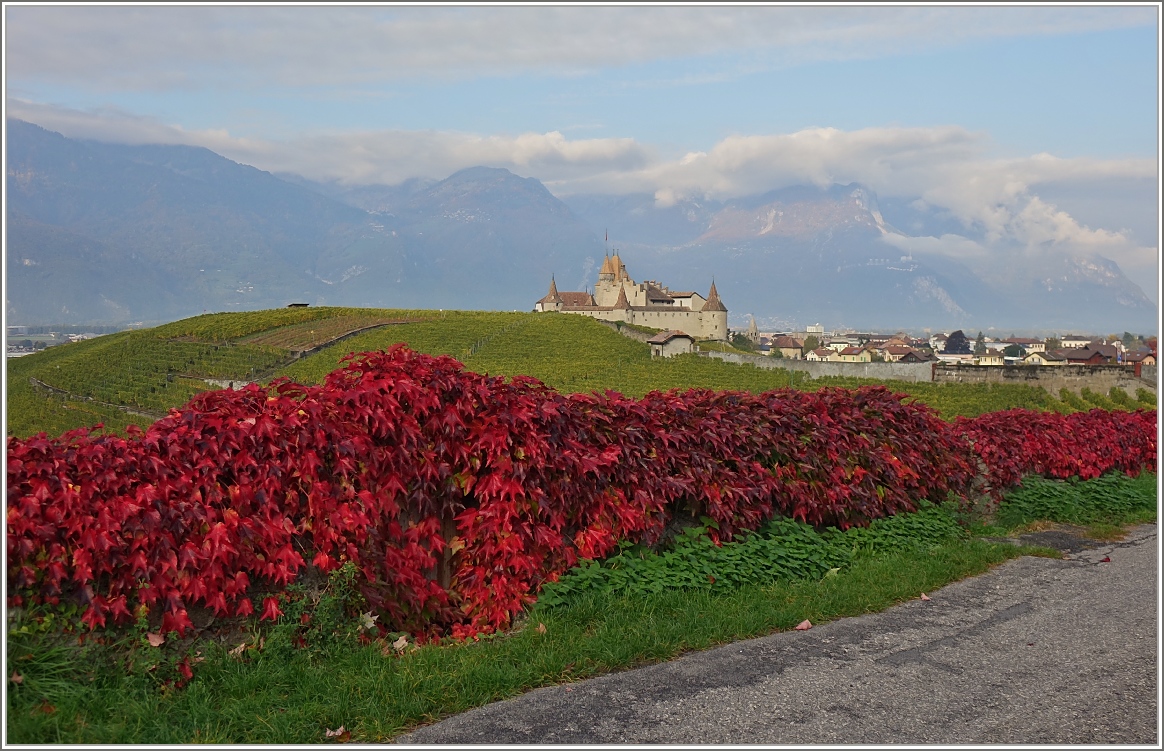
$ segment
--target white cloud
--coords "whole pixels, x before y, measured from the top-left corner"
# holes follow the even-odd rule
[[[862,59],[955,46],[976,40],[1019,35],[1063,34],[1157,23],[1150,7],[698,7],[409,7],[85,6],[8,6],[6,56],[8,75],[15,81],[30,79],[101,89],[167,89],[217,85],[339,86],[428,75],[459,78],[522,72],[568,74],[658,60],[729,55],[728,71],[790,65],[825,60]],[[725,75],[722,70],[701,75],[700,79]]]
[[[1102,255],[1118,262],[1129,274],[1156,275],[1158,253],[1117,225],[1086,224],[1038,193],[1066,185],[1078,194],[1094,182],[1099,194],[1122,181],[1144,194],[1144,185],[1155,184],[1157,166],[1154,159],[1064,159],[1045,154],[1009,159],[987,158],[988,137],[957,127],[922,128],[808,129],[789,134],[726,137],[706,152],[691,152],[670,161],[660,157],[651,146],[629,138],[572,139],[557,131],[510,136],[431,131],[351,131],[323,133],[281,141],[238,138],[220,130],[193,131],[116,111],[82,112],[10,100],[8,113],[74,137],[134,143],[178,143],[204,146],[232,159],[264,169],[351,184],[398,183],[410,177],[443,178],[461,168],[481,165],[507,168],[521,175],[539,178],[557,195],[588,192],[653,194],[659,207],[687,198],[728,199],[794,185],[863,183],[881,197],[919,198],[924,204],[944,208],[986,240],[980,244],[955,235],[926,239],[903,249],[944,253],[968,259],[988,258],[993,245],[1025,248],[1027,253],[1061,252]],[[1158,206],[1158,196],[1145,196],[1146,206]]]
[[[9,99],[7,115],[35,123],[70,137],[131,144],[159,143],[203,146],[231,159],[272,172],[290,172],[318,180],[357,184],[395,184],[412,177],[443,178],[460,168],[483,165],[508,168],[523,175],[536,176],[550,184],[592,175],[623,174],[644,168],[654,159],[650,150],[630,138],[570,139],[559,132],[527,133],[511,136],[490,136],[444,131],[346,131],[314,134],[282,141],[238,138],[223,130],[191,130],[108,108],[87,112]]]

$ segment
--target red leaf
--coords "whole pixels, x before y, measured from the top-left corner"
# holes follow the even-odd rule
[[[264,599],[263,610],[260,620],[277,620],[283,613],[279,606],[277,597],[268,597]]]

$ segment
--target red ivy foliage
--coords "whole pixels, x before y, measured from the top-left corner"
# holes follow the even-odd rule
[[[985,414],[975,418],[957,418],[955,425],[965,436],[984,465],[985,480],[993,495],[999,498],[1004,489],[1018,485],[1024,475],[1037,475],[1059,480],[1075,476],[1090,480],[1114,469],[1136,477],[1144,467],[1155,467],[1157,458],[1157,414],[1155,410],[1138,409],[1134,412],[1094,410],[1066,415],[1013,409]]]
[[[503,627],[550,580],[583,558],[601,558],[621,540],[657,543],[677,518],[714,518],[718,540],[756,528],[776,514],[819,525],[848,527],[967,491],[981,459],[995,490],[1017,483],[1023,474],[1092,477],[1114,468],[1131,473],[1155,462],[1155,412],[1091,413],[1063,416],[1014,410],[950,424],[882,387],[745,393],[698,390],[651,393],[639,401],[614,393],[563,396],[531,378],[490,377],[466,371],[452,358],[427,356],[400,347],[350,357],[318,387],[287,382],[205,393],[129,439],[74,430],[59,438],[8,439],[8,581],[11,604],[79,596],[89,605],[83,619],[92,627],[128,620],[136,607],[163,607],[163,631],[191,628],[187,605],[199,603],[221,615],[281,616],[277,597],[251,602],[253,592],[277,592],[310,565],[329,572],[350,559],[362,573],[362,592],[388,625],[426,637],[448,632],[461,638]]]

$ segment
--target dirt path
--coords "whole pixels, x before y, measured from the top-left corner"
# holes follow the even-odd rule
[[[839,620],[804,632],[786,632],[685,656],[672,662],[537,691],[462,714],[397,739],[404,744],[640,744],[1158,744],[1157,529],[1143,524],[1118,543],[1085,542],[1059,528],[1029,541],[1068,550],[1065,560],[1026,557],[930,594],[931,601],[914,600],[877,614]]]

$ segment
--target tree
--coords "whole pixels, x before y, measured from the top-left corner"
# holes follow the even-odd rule
[[[1022,346],[1017,344],[1009,344],[1003,351],[1004,356],[1011,357],[1023,357],[1026,353]]]
[[[1050,337],[1045,340],[1045,345],[1046,351],[1050,352],[1061,348],[1061,342],[1058,338],[1054,337]]]
[[[806,338],[802,347],[802,353],[807,355],[807,353],[816,349],[820,346],[820,340],[815,335],[811,335]]]
[[[1125,330],[1122,337],[1122,343],[1128,348],[1132,348],[1136,344],[1137,338],[1135,335]]]
[[[784,355],[780,348],[772,346],[770,350],[770,356],[777,359],[783,359]]]
[[[986,354],[987,350],[984,336],[982,331],[979,331],[976,338],[973,350],[973,354],[980,356]]]
[[[734,348],[748,352],[752,352],[755,348],[753,342],[744,334],[737,332],[731,333],[730,342]]]
[[[947,340],[945,349],[943,352],[947,354],[971,354],[970,343],[962,330],[957,330],[950,334]]]

